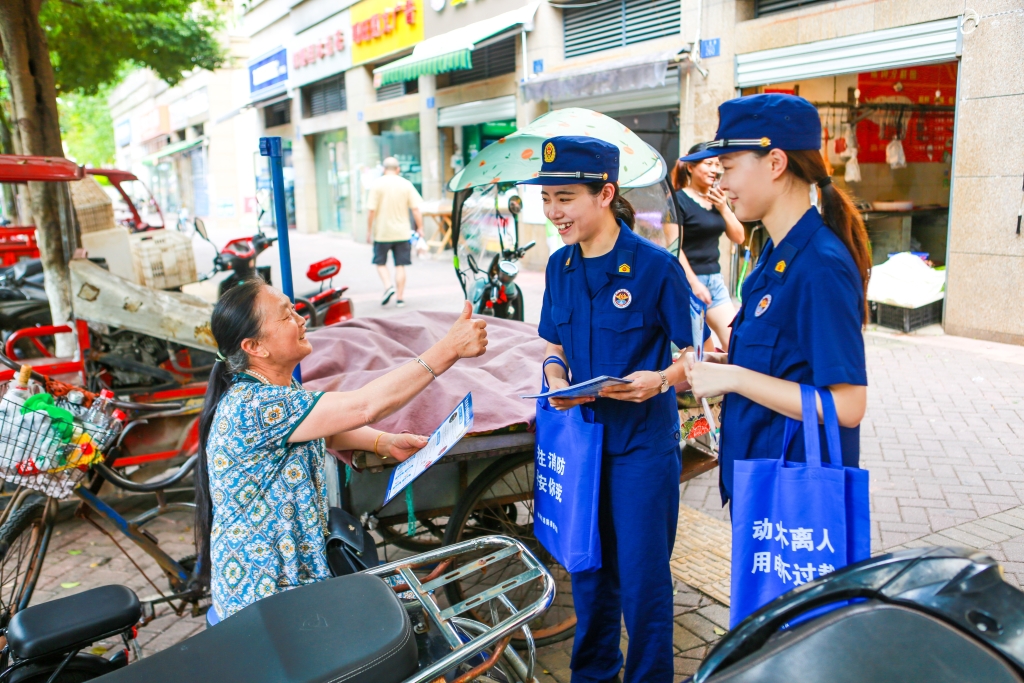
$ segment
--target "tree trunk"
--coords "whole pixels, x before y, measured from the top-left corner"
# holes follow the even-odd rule
[[[18,212],[17,199],[14,185],[10,183],[2,183],[2,197],[1,197],[3,212],[5,218],[18,226],[22,223]],[[16,154],[7,112],[4,106],[0,103],[0,146],[3,154]]]
[[[42,0],[0,0],[0,37],[3,61],[11,89],[13,109],[13,133],[18,140],[23,154],[44,156],[63,157],[56,99],[55,81],[46,38],[39,22],[39,11]],[[31,201],[44,273],[44,285],[49,301],[54,325],[66,323],[72,316],[69,269],[67,263],[71,255],[65,253],[61,230],[60,209],[60,194],[65,191],[56,183],[29,183]],[[63,357],[73,355],[74,341],[70,335],[59,335],[57,339],[57,355]]]

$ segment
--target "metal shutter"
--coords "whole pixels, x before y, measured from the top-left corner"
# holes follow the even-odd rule
[[[332,112],[345,111],[347,107],[347,100],[343,76],[336,76],[303,88],[305,99],[306,117],[313,117],[320,116]]]
[[[399,82],[380,87],[376,91],[376,99],[378,102],[403,97],[406,93],[406,82]]]
[[[681,29],[681,5],[679,0],[612,0],[594,6],[563,10],[563,25],[566,58],[588,54],[650,40],[661,37],[679,34]]]
[[[511,37],[488,46],[473,50],[472,55],[473,68],[466,70],[459,70],[450,72],[450,85],[457,85],[486,79],[501,75],[515,72],[516,64],[515,54],[516,46],[516,37]]]
[[[897,67],[939,63],[954,60],[958,55],[958,17],[931,22],[907,26],[751,53],[736,55],[737,87],[743,88],[760,85],[842,74],[867,72]]]
[[[755,16],[759,17],[770,14],[783,12],[811,5],[820,4],[834,0],[756,0],[755,7]]]

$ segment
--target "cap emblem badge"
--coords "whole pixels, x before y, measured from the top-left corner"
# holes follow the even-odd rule
[[[755,312],[755,317],[760,317],[766,312],[770,305],[772,301],[772,297],[770,294],[766,294],[759,302],[756,307]]]
[[[554,144],[552,142],[548,142],[544,148],[543,159],[545,163],[551,163],[555,160],[556,156],[556,152]]]
[[[631,302],[631,293],[625,289],[620,289],[615,292],[613,296],[613,304],[616,308],[623,309],[629,306]]]

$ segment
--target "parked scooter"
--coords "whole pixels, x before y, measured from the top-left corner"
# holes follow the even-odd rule
[[[311,265],[306,274],[308,279],[322,284],[319,290],[295,297],[296,311],[307,319],[307,327],[312,328],[336,323],[354,317],[354,307],[351,299],[343,296],[349,287],[344,286],[337,289],[333,288],[333,277],[341,271],[341,263],[336,257],[330,257]],[[214,259],[214,266],[211,272],[201,277],[200,281],[206,280],[221,272],[230,273],[218,283],[218,299],[232,287],[241,282],[257,276],[272,285],[271,266],[255,266],[257,257],[277,241],[277,237],[265,235],[259,226],[255,235],[231,240],[222,248]],[[203,221],[197,218],[194,222],[195,231],[203,239],[212,245]],[[328,282],[325,290],[323,282]]]
[[[134,626],[142,612],[136,595],[123,586],[106,586],[18,611],[6,629],[7,646],[0,654],[0,682],[77,683],[102,676],[107,683],[177,683],[184,681],[223,681],[315,683],[426,683],[436,681],[509,683],[516,681],[535,683],[536,652],[529,624],[549,608],[556,592],[553,578],[525,545],[508,537],[490,536],[463,542],[363,571],[271,595],[174,647],[129,664],[127,648],[134,646]],[[460,604],[442,609],[435,600],[435,589],[453,580],[490,569],[507,577],[500,587],[478,592]],[[124,640],[127,649],[109,660],[80,652],[102,639],[119,636]],[[530,604],[512,604],[511,590],[539,580],[539,598]],[[468,617],[470,608],[488,609],[496,624],[491,627]],[[521,631],[526,646],[525,659],[509,644],[517,631]],[[472,555],[474,562],[464,558],[457,571],[445,573],[458,556]]]
[[[1024,678],[1024,593],[1004,580],[1000,565],[982,552],[956,548],[929,547],[912,549],[874,557],[812,581],[784,594],[744,620],[717,644],[691,679],[691,683],[750,683],[781,680],[797,683],[860,683],[866,681],[910,683],[1020,683]]]

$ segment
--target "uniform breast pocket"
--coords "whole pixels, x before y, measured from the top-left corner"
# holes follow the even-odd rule
[[[732,342],[736,347],[733,358],[733,364],[765,374],[772,374],[772,361],[774,349],[778,341],[779,329],[771,324],[760,322],[758,323],[741,325],[738,336],[735,332]]]
[[[602,373],[617,375],[635,370],[634,365],[639,362],[644,352],[644,313],[639,311],[632,312],[616,312],[594,313],[594,320],[598,335],[593,342],[593,358],[595,365],[599,367]]]
[[[574,358],[572,338],[571,309],[558,306],[552,306],[552,317],[557,329],[560,342],[566,356],[566,358]]]

